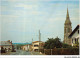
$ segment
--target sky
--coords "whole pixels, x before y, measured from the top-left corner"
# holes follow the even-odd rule
[[[54,38],[58,36],[61,40],[62,42],[64,38],[64,25],[66,18],[67,11],[67,7],[68,7],[70,19],[72,23],[72,31],[79,23],[79,1],[77,0],[0,0],[0,9],[1,7],[0,14],[0,37],[1,41],[5,41],[10,40],[14,43],[18,43],[17,42],[19,43],[32,42],[32,37],[33,39],[33,41],[38,41],[39,39],[38,40],[39,36],[39,29],[41,33],[41,41],[42,41],[46,42],[45,41],[49,39],[47,38]]]

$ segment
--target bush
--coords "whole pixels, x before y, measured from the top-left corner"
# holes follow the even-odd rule
[[[62,47],[65,48],[72,48],[72,46],[64,43],[62,43]]]

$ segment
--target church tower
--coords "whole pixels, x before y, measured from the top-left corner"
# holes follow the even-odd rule
[[[64,43],[71,45],[71,39],[69,38],[68,37],[72,31],[72,27],[71,24],[72,24],[70,20],[68,9],[67,7],[67,12],[66,19],[64,25]]]

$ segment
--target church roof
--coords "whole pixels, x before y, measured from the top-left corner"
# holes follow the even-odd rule
[[[68,8],[67,7],[67,12],[65,24],[71,24],[71,22],[69,16]]]

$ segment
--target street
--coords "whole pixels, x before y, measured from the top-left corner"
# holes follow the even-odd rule
[[[12,53],[9,54],[12,55],[31,55],[31,52],[27,51],[29,52],[21,50],[17,50],[16,52]]]
[[[2,55],[45,55],[38,52],[30,51],[32,52],[28,51],[20,50],[16,50],[16,52],[10,52],[0,54]]]

